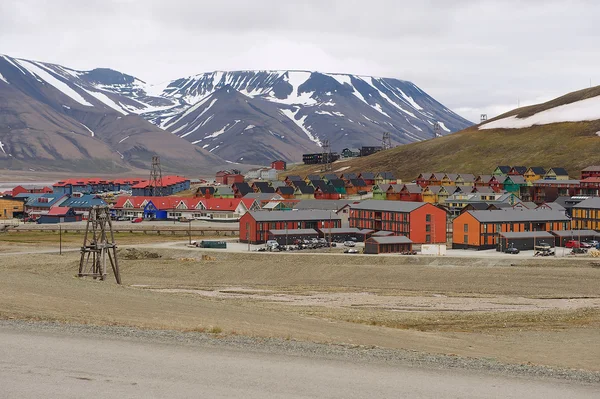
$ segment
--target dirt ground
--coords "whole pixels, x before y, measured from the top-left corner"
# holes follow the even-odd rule
[[[333,255],[240,253],[174,249],[150,249],[144,244],[144,251],[161,257],[121,257],[122,287],[110,280],[104,282],[77,278],[78,253],[17,255],[0,255],[0,317],[191,331],[220,331],[224,334],[239,334],[263,337],[277,337],[331,343],[346,343],[496,359],[503,362],[537,364],[600,371],[600,269],[593,267],[589,260],[519,260],[451,258],[340,256]],[[0,247],[10,245],[2,241]]]

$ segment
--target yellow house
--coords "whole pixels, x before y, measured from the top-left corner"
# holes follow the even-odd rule
[[[456,181],[458,177],[458,174],[446,173],[441,180],[441,185],[444,186],[449,186],[456,185]]]
[[[569,180],[568,172],[563,168],[550,168],[552,169],[548,170],[544,177],[544,179],[551,180]]]
[[[424,202],[435,204],[443,204],[449,196],[450,194],[444,186],[429,186],[424,189],[422,193],[423,201]]]
[[[19,199],[4,197],[0,197],[0,219],[12,219],[18,216],[22,216],[24,212],[24,201]]]
[[[455,185],[460,186],[474,186],[475,184],[476,177],[472,174],[465,173],[467,174],[458,174],[457,178],[455,180]]]
[[[586,229],[590,229],[595,230],[600,229],[600,197],[591,197],[574,206],[571,211],[572,215],[572,228],[577,230]]]
[[[546,174],[547,173],[545,169],[541,167],[529,167],[523,176],[527,182],[532,182],[534,181],[543,179]]]

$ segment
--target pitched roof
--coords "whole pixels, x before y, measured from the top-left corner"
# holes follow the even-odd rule
[[[315,188],[311,186],[305,185],[307,186],[297,186],[295,189],[295,194],[296,192],[296,191],[302,194],[314,194],[315,190]]]
[[[542,167],[538,167],[540,166],[536,167],[531,167],[527,170],[531,170],[535,175],[544,175],[546,174],[546,170]]]
[[[526,182],[525,178],[521,175],[510,175],[506,177],[505,181],[509,179],[515,184],[525,184]]]
[[[341,179],[333,179],[328,182],[329,184],[330,185],[334,187],[345,187],[345,181]]]
[[[357,174],[355,173],[349,172],[351,173],[343,173],[340,177],[346,180],[351,179],[355,179],[357,178]]]
[[[106,202],[101,198],[95,195],[91,194],[88,194],[80,196],[72,196],[61,203],[61,207],[86,208],[90,208],[96,205],[106,205]]]
[[[510,171],[511,167],[507,165],[502,165],[495,167],[504,174],[506,174]]]
[[[423,188],[417,184],[400,184],[398,185],[392,185],[393,187],[400,186],[400,190],[406,190],[411,194],[421,194],[423,190]]]
[[[336,174],[328,173],[330,174],[325,174],[323,175],[323,179],[328,180],[334,179],[338,179],[338,176]]]
[[[479,181],[481,181],[487,183],[492,179],[492,175],[479,175],[476,180]]]
[[[249,193],[245,195],[244,194],[243,198],[247,198],[254,199],[261,201],[283,200],[282,196],[276,193]],[[289,187],[285,187],[291,189],[293,194],[293,188]]]
[[[489,223],[520,222],[530,222],[559,221],[568,221],[570,220],[563,212],[551,210],[545,210],[515,209],[509,208],[505,210],[468,211],[467,213],[471,215],[480,222]]]
[[[308,176],[307,174],[307,179],[311,181],[314,180],[321,180],[321,176],[317,174],[309,174]]]
[[[350,205],[352,209],[365,210],[387,211],[396,212],[411,212],[425,205],[425,203],[421,202],[398,201],[376,200],[367,200],[357,204]]]
[[[555,175],[560,176],[568,176],[568,173],[565,168],[560,168],[561,167],[557,168],[552,168],[547,172],[553,171]]]
[[[379,244],[412,244],[412,240],[405,236],[395,236],[381,237],[371,236],[370,241],[373,241]]]
[[[361,231],[357,228],[343,227],[339,228],[322,228],[318,230],[322,232],[322,233],[329,234],[329,233],[334,234],[344,234],[342,233],[351,234],[355,234],[360,232]]]
[[[476,177],[475,176],[475,175],[467,173],[462,173],[458,175],[463,181],[468,182],[474,182]]]
[[[295,211],[249,211],[250,215],[257,221],[303,221],[333,220],[340,220],[340,217],[334,212],[322,210],[299,210]]]
[[[293,181],[297,181],[304,180],[298,175],[288,175],[287,177],[286,175],[286,180]]]
[[[583,169],[582,170],[582,171],[586,171],[590,172],[595,171],[600,171],[600,166],[594,165],[593,166],[589,166]]]
[[[583,209],[600,209],[600,197],[591,197],[589,198],[584,200],[578,204],[574,206],[574,208]]]
[[[383,231],[378,231],[372,234],[372,236],[378,237],[389,236],[393,236],[395,232],[387,231],[381,230]]]
[[[340,209],[346,205],[350,205],[358,202],[359,201],[345,200],[320,200],[313,199],[309,200],[302,200],[297,203],[293,208],[300,210],[331,210],[336,211]]]
[[[386,192],[389,188],[392,185],[387,183],[383,183],[375,186],[373,187],[374,191],[376,186],[380,191]]]
[[[367,185],[363,179],[350,179],[350,184],[355,187],[366,187]]]
[[[219,194],[220,195],[233,195],[233,191],[231,187],[227,186],[220,186],[215,189],[215,192]]]
[[[52,207],[47,214],[47,215],[60,216],[65,215],[72,209],[69,207],[58,206],[56,207]]]
[[[286,186],[281,186],[283,187],[278,187],[276,191],[277,192],[282,195],[293,195],[295,191],[294,187]]]
[[[360,178],[368,180],[374,180],[375,178],[375,174],[372,172],[363,172],[358,175],[359,179]]]
[[[527,171],[528,168],[524,166],[514,166],[511,168],[511,172],[513,170],[518,173],[522,175],[523,174]]]
[[[326,194],[337,194],[337,192],[334,186],[332,185],[323,185],[325,186],[320,186],[316,188],[315,187],[315,192],[318,191],[319,191]]]
[[[395,178],[392,172],[386,171],[382,172],[376,173],[378,174],[376,175],[384,179],[390,180],[394,180]]]

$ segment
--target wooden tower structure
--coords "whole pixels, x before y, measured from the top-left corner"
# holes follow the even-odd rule
[[[81,254],[78,277],[90,276],[96,279],[105,280],[107,275],[107,259],[111,266],[117,283],[121,284],[116,248],[110,215],[110,211],[108,206],[97,206],[92,207],[89,211],[83,245],[81,248]]]

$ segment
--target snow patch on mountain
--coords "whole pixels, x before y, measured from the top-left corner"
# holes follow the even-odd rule
[[[32,62],[23,60],[18,60],[19,64],[28,71],[34,76],[42,80],[46,83],[52,86],[61,92],[75,101],[85,106],[93,107],[93,104],[88,102],[78,93],[68,85],[62,81],[59,80],[44,69],[41,66],[37,65]]]
[[[519,118],[515,115],[486,123],[479,127],[480,130],[505,128],[503,129],[512,129],[525,128],[537,125],[541,125],[564,122],[574,122],[594,120],[600,119],[600,96],[590,98],[559,106],[546,110],[540,112],[525,118]]]
[[[81,88],[83,90],[87,93],[100,101],[109,107],[124,115],[128,115],[128,112],[124,110],[106,95],[104,93],[88,90]]]
[[[302,116],[300,119],[296,119],[296,114],[298,113],[299,109],[292,111],[288,109],[280,109],[281,113],[288,118],[298,126],[306,134],[310,141],[315,142],[318,146],[322,146],[321,142],[317,136],[313,135],[304,124],[307,117],[307,115]]]

